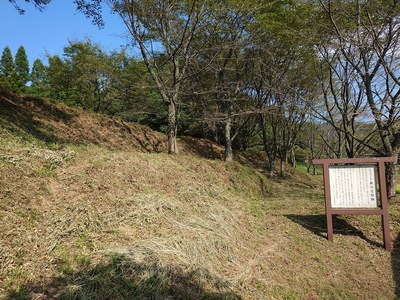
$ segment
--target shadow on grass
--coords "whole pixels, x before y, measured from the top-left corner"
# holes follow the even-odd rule
[[[395,291],[396,299],[400,299],[400,234],[399,234],[396,239],[393,245],[393,247],[391,255],[392,268],[393,272],[393,277],[395,284]]]
[[[225,280],[212,275],[207,269],[199,269],[187,273],[177,266],[161,264],[154,255],[146,253],[144,258],[143,253],[135,254],[131,252],[123,254],[112,254],[108,262],[104,264],[99,264],[94,267],[72,272],[54,279],[46,284],[28,285],[21,288],[17,291],[9,292],[5,299],[9,300],[14,299],[94,299],[98,300],[105,299],[190,299],[242,299],[239,295],[234,294]]]
[[[42,116],[46,115],[46,117],[58,122],[62,121],[65,122],[74,117],[64,110],[60,109],[49,101],[40,98],[29,96],[21,97],[6,91],[0,87],[0,104],[1,108],[0,113],[0,125],[8,130],[12,132],[18,130],[46,142],[61,142],[54,134],[51,128],[47,128],[37,117],[38,112]]]
[[[292,215],[288,214],[290,215],[285,215],[287,218],[296,223],[307,229],[313,233],[321,237],[327,238],[326,215]],[[376,247],[383,247],[383,245],[366,237],[364,233],[355,227],[350,224],[345,220],[336,215],[332,215],[333,227],[333,234],[350,235],[357,236],[361,238],[370,244]]]
[[[212,159],[223,160],[224,158],[224,152],[223,148],[222,148],[215,143],[210,140],[203,138],[196,138],[188,136],[184,136],[180,137],[180,139],[190,146],[190,151],[196,155],[208,159]]]

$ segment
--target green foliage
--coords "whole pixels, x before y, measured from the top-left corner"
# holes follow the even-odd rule
[[[30,76],[31,85],[30,86],[29,91],[34,95],[41,97],[47,97],[49,96],[48,85],[47,70],[43,63],[40,59],[36,59],[33,64],[32,69]]]
[[[70,90],[71,88],[69,83],[70,81],[70,75],[67,67],[62,60],[57,54],[53,56],[48,58],[49,65],[47,68],[47,74],[49,86],[49,90],[50,96],[54,99],[66,102],[67,104],[73,104],[69,102]]]
[[[3,50],[2,55],[0,61],[0,84],[4,87],[8,89],[12,89],[13,83],[13,78],[15,70],[15,68],[12,54],[10,49],[7,45]]]
[[[165,107],[159,95],[153,86],[151,77],[148,73],[145,65],[142,61],[129,57],[125,50],[106,52],[98,44],[94,44],[90,40],[71,42],[64,49],[64,54],[62,58],[56,55],[48,58],[49,66],[43,70],[42,66],[38,61],[32,71],[32,92],[48,95],[52,98],[72,106],[78,106],[90,111],[119,116],[124,120],[137,122],[148,125],[157,131],[165,122]]]
[[[76,0],[72,1],[76,4],[78,12],[79,11],[80,11],[85,14],[85,16],[92,19],[92,23],[100,28],[101,28],[105,25],[104,21],[102,17],[102,6],[101,4],[102,0]]]
[[[107,1],[130,28],[131,38],[141,49],[142,59],[133,58],[124,50],[106,51],[88,39],[83,41],[71,41],[64,49],[64,55],[48,57],[48,65],[36,60],[31,72],[29,92],[37,96],[53,98],[70,105],[79,106],[87,110],[118,116],[124,120],[138,122],[160,131],[171,132],[165,103],[176,102],[178,123],[175,127],[181,134],[212,138],[222,144],[231,140],[234,149],[244,150],[253,147],[262,147],[268,150],[271,157],[285,160],[288,152],[298,143],[309,157],[322,155],[321,147],[311,150],[309,134],[304,141],[299,141],[298,136],[309,109],[315,99],[321,99],[321,80],[315,70],[322,67],[328,76],[328,64],[320,65],[321,57],[316,54],[316,49],[328,40],[336,43],[335,36],[351,37],[350,32],[357,27],[357,13],[361,26],[369,22],[379,25],[390,20],[397,22],[398,5],[383,1],[296,1],[290,0],[224,1],[132,1],[114,1]],[[101,26],[101,1],[75,0],[77,9],[93,19],[94,23]],[[13,63],[10,50],[4,52],[4,70],[11,70],[9,74],[27,74],[23,47]],[[326,134],[326,128],[320,128],[323,138],[331,149],[338,137]],[[18,84],[8,82],[11,87],[20,92],[26,77],[19,75]],[[332,13],[340,32],[336,33],[326,12]],[[226,135],[229,124],[232,133]],[[4,71],[0,76],[7,81]],[[393,81],[398,77],[393,73]],[[370,127],[364,126],[366,133]],[[393,55],[394,62],[399,59]],[[330,155],[326,149],[324,155]],[[398,41],[393,38],[393,45]],[[385,29],[380,32],[391,32]]]
[[[18,92],[25,92],[26,88],[26,85],[29,79],[29,63],[24,46],[20,46],[17,51],[15,58],[15,91]]]
[[[314,35],[311,33],[315,30],[313,25],[316,17],[316,11],[314,6],[308,1],[278,0],[272,1],[261,1],[261,4],[257,12],[257,16],[255,24],[264,31],[269,34],[273,34],[278,37],[283,42],[287,43],[287,45],[295,43],[301,43],[303,44],[311,42]]]
[[[57,165],[55,164],[51,164],[49,165],[44,166],[37,172],[37,176],[42,177],[46,177],[57,178]]]
[[[70,76],[71,82],[71,93],[68,100],[86,109],[98,112],[105,112],[109,110],[112,103],[113,94],[112,83],[114,73],[113,64],[108,58],[102,50],[99,45],[92,44],[90,40],[82,42],[70,42],[68,47],[64,47],[64,63]]]
[[[22,93],[26,91],[27,86],[26,86],[29,80],[29,62],[24,47],[22,46],[19,47],[14,60],[10,49],[7,45],[3,50],[0,62],[0,85],[9,90],[18,93]]]
[[[38,85],[43,82],[45,81],[46,73],[46,69],[43,63],[40,59],[36,59],[33,64],[32,70],[30,78],[31,78],[32,86]]]

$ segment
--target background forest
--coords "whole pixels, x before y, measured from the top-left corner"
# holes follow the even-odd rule
[[[326,157],[397,156],[400,148],[399,109],[400,82],[398,45],[400,41],[399,1],[230,1],[120,1],[108,0],[103,2],[124,21],[129,31],[131,44],[141,53],[134,57],[128,49],[120,51],[106,51],[89,39],[81,41],[69,41],[62,56],[48,56],[45,62],[37,58],[30,68],[23,44],[14,57],[8,47],[3,49],[0,64],[0,84],[14,92],[49,98],[70,105],[140,123],[167,134],[169,153],[178,153],[176,135],[186,135],[209,138],[225,146],[225,159],[231,162],[235,150],[257,149],[265,151],[269,159],[268,171],[273,175],[276,160],[280,162],[280,175],[284,175],[286,162],[306,162],[310,171],[312,159]],[[101,1],[75,1],[78,10],[90,17],[96,26],[103,26]],[[389,189],[394,196],[396,165],[388,166]],[[40,9],[50,1],[34,1]],[[9,1],[18,7],[17,1]]]

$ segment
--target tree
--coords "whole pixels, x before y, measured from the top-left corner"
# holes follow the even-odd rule
[[[89,40],[82,42],[70,42],[68,47],[64,47],[64,63],[67,67],[71,77],[70,85],[71,89],[70,99],[68,100],[86,109],[96,112],[107,112],[112,104],[112,87],[111,82],[113,78],[114,69],[111,62],[98,44],[94,44]]]
[[[13,79],[15,71],[15,67],[12,54],[10,49],[7,45],[3,50],[2,55],[0,61],[0,84],[5,88],[12,90],[13,88]]]
[[[35,95],[41,97],[47,97],[49,94],[48,90],[49,88],[48,84],[47,69],[44,65],[42,61],[40,59],[36,59],[33,64],[30,76],[31,85],[30,86],[30,92]]]
[[[300,146],[303,151],[303,160],[306,164],[307,168],[307,172],[315,175],[317,174],[317,170],[316,166],[312,164],[312,160],[320,158],[324,149],[324,145],[322,140],[321,129],[321,123],[316,119],[311,116],[304,125],[300,133],[299,140],[301,141]]]
[[[275,169],[275,159],[280,159],[280,176],[285,176],[285,165],[287,161],[289,153],[291,153],[296,143],[299,132],[306,121],[308,112],[313,98],[312,89],[301,82],[303,79],[298,72],[289,74],[286,64],[292,64],[291,60],[286,60],[284,65],[277,64],[275,71],[280,72],[270,76],[262,75],[259,79],[255,90],[260,112],[259,116],[260,120],[260,125],[264,149],[268,155],[269,163],[268,170],[271,177]],[[269,69],[270,65],[262,67]]]
[[[242,2],[234,3],[227,1],[220,1],[210,4],[210,12],[203,21],[204,35],[194,42],[196,48],[201,49],[197,58],[196,64],[192,65],[195,76],[190,83],[192,87],[197,87],[195,93],[206,106],[213,107],[212,111],[207,108],[202,110],[203,116],[199,116],[212,126],[214,131],[222,129],[222,134],[225,145],[225,160],[230,163],[233,159],[233,143],[240,131],[250,120],[252,114],[244,114],[244,110],[248,109],[249,97],[246,92],[245,80],[246,66],[245,62],[247,58],[244,50],[250,42],[247,29],[254,15],[254,8],[248,5],[244,6]]]
[[[124,51],[118,52],[113,51],[110,56],[115,68],[115,73],[116,77],[113,81],[114,88],[117,92],[115,103],[115,114],[128,121],[132,121],[147,125],[153,129],[159,131],[163,131],[166,127],[166,117],[164,105],[151,77],[145,65],[142,60],[135,58],[128,57]]]
[[[92,22],[96,25],[102,28],[105,24],[102,18],[101,11],[102,13],[102,8],[101,4],[103,0],[89,0],[91,1],[83,0],[73,0],[77,7],[77,10],[84,12],[86,16],[92,18]],[[43,11],[46,6],[50,4],[51,0],[26,0],[23,2],[33,3],[36,9]],[[20,14],[25,14],[25,10],[21,8],[18,0],[8,0],[15,8]]]
[[[29,3],[32,2],[39,11],[43,10],[45,6],[49,4],[52,1],[50,0],[32,0],[34,1],[28,0],[26,0],[24,1]],[[9,0],[9,1],[21,15],[25,13],[25,10],[21,8],[19,4],[18,5],[18,0]]]
[[[20,46],[17,51],[14,62],[15,66],[15,78],[14,82],[15,86],[14,88],[16,92],[24,92],[26,89],[26,85],[29,80],[29,74],[30,70],[29,67],[29,63],[24,46]]]
[[[400,45],[400,1],[339,1],[319,0],[321,12],[320,25],[320,43],[327,46],[330,53],[339,51],[342,59],[354,69],[354,76],[358,77],[357,82],[361,82],[362,95],[363,99],[368,106],[370,119],[374,121],[381,141],[379,149],[375,149],[378,155],[387,156],[397,156],[400,152],[400,108],[398,104],[400,99],[400,74],[399,70],[400,56],[398,49]],[[395,196],[397,169],[396,164],[387,164],[387,171],[388,193],[389,197]]]
[[[128,57],[125,50],[106,53],[99,44],[94,44],[88,39],[84,41],[69,42],[68,46],[64,47],[64,54],[62,58],[55,56],[49,57],[49,67],[45,69],[45,74],[41,73],[41,63],[35,74],[39,79],[32,83],[32,89],[37,89],[37,84],[49,89],[51,97],[70,105],[79,106],[87,110],[110,115],[117,115],[125,120],[138,121],[159,130],[164,121],[163,115],[158,119],[160,109],[156,103],[160,97],[156,90],[143,62],[133,58]],[[45,76],[44,80],[40,77]]]
[[[203,13],[205,4],[201,1],[194,0],[188,1],[168,0],[146,1],[126,0],[106,0],[108,4],[121,18],[127,27],[134,41],[138,46],[144,62],[156,85],[166,106],[168,122],[167,130],[168,152],[172,154],[178,154],[177,139],[177,114],[183,80],[187,78],[187,68],[192,57],[191,45],[195,35],[199,30],[199,23]]]
[[[323,105],[314,107],[314,111],[318,118],[329,124],[335,131],[337,140],[336,147],[329,141],[324,139],[328,146],[334,152],[336,157],[340,158],[344,156],[351,158],[357,157],[364,154],[371,149],[375,152],[377,152],[376,144],[372,143],[377,132],[376,126],[371,126],[372,121],[367,110],[368,106],[364,96],[363,82],[352,65],[346,60],[338,49],[332,49],[325,45],[318,45],[318,50],[319,56],[323,59],[319,71],[319,81],[323,95]]]
[[[254,37],[252,45],[248,50],[252,58],[249,62],[251,71],[248,78],[249,93],[254,99],[254,106],[258,109],[259,131],[263,147],[268,157],[268,171],[270,176],[274,175],[276,158],[280,160],[280,175],[285,175],[285,165],[296,144],[298,135],[307,118],[310,107],[316,97],[315,76],[313,69],[316,59],[312,44],[308,38],[312,12],[303,2],[285,1],[272,1],[263,3],[251,32]]]
[[[81,42],[69,42],[68,46],[64,47],[64,60],[57,57],[48,58],[50,65],[48,71],[49,82],[53,91],[64,91],[64,93],[54,95],[57,99],[85,109],[100,113],[110,113],[113,109],[113,104],[117,98],[115,86],[118,80],[117,67],[124,58],[115,56],[113,57],[107,55],[98,44],[94,44],[89,40]]]
[[[0,62],[0,84],[12,91],[20,93],[26,91],[26,85],[29,80],[29,63],[26,55],[25,48],[22,46],[19,47],[14,60],[10,49],[7,45],[3,51],[2,56]]]
[[[74,104],[68,102],[70,98],[72,91],[71,85],[72,77],[71,73],[68,67],[58,55],[48,57],[47,77],[49,86],[49,96],[54,99],[59,101],[63,101],[69,104]]]

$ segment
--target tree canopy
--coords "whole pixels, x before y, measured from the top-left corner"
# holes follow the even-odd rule
[[[41,11],[42,10],[43,10],[45,6],[49,4],[52,1],[50,0],[26,0],[23,2],[33,3],[36,8]],[[21,8],[21,7],[18,0],[8,0],[17,10],[20,14],[24,14],[25,12],[25,10]]]
[[[147,124],[167,134],[170,153],[178,153],[176,139],[179,134],[188,134],[210,138],[225,146],[227,162],[232,160],[235,151],[253,148],[266,151],[269,159],[267,169],[272,176],[275,171],[274,162],[280,160],[282,176],[286,161],[295,162],[295,158],[306,161],[319,157],[333,157],[373,155],[395,156],[400,153],[399,108],[400,85],[399,81],[400,5],[398,1],[293,1],[289,0],[269,1],[159,0],[155,1],[117,0],[75,0],[76,7],[99,26],[104,26],[102,4],[108,4],[111,11],[119,15],[129,32],[128,42],[138,50],[139,57],[130,57],[126,51],[104,51],[101,46],[88,41],[72,41],[64,49],[64,55],[48,57],[48,62],[35,61],[30,77],[30,92],[43,94],[72,105],[77,105],[89,110],[115,115]],[[3,85],[12,77],[19,76],[26,87],[26,66],[22,49],[14,60],[9,49],[4,49],[0,69]],[[51,1],[28,1],[42,8]],[[16,6],[18,1],[9,1]]]

